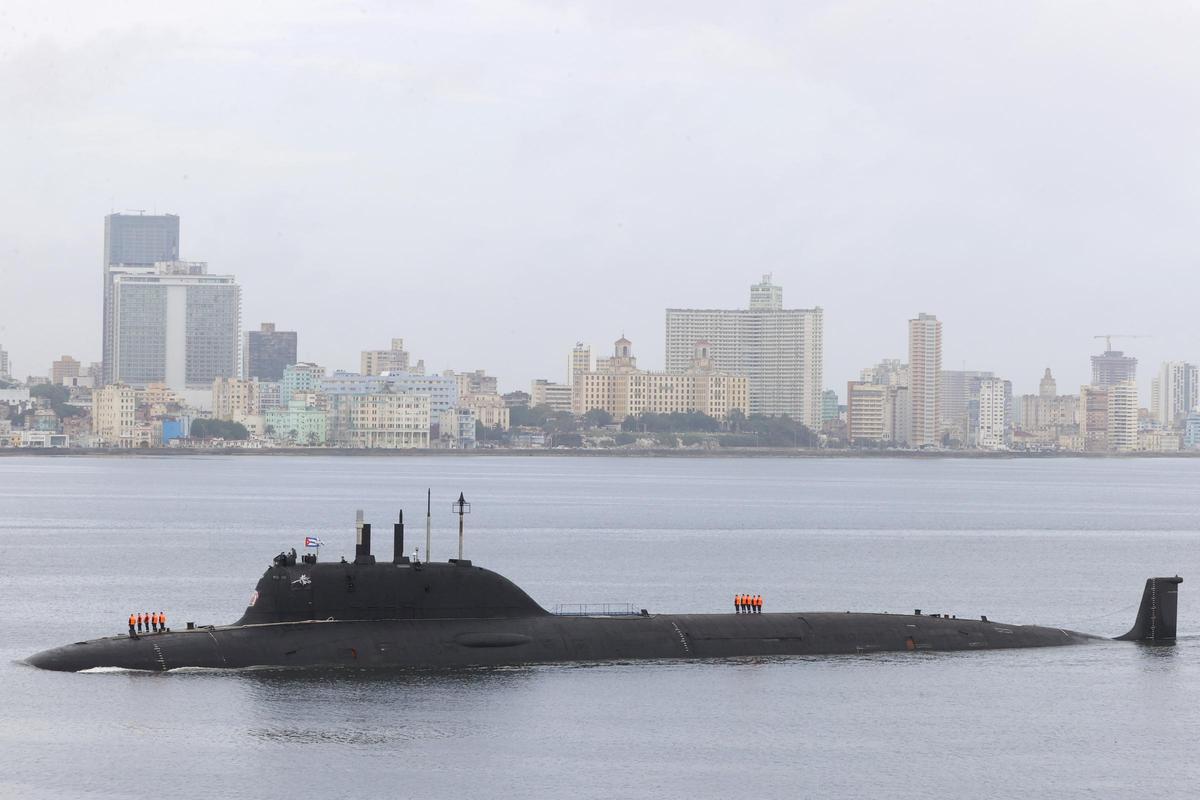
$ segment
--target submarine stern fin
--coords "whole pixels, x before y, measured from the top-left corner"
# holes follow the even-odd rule
[[[1176,629],[1178,586],[1183,580],[1178,576],[1148,578],[1146,584],[1136,620],[1132,628],[1125,634],[1115,638],[1120,641],[1173,642],[1176,637]]]

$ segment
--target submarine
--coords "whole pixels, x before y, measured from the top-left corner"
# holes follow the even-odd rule
[[[390,562],[377,560],[371,553],[371,526],[359,517],[354,561],[319,562],[315,554],[280,553],[260,578],[242,617],[230,625],[187,625],[187,629],[90,639],[43,651],[26,658],[27,663],[46,670],[77,671],[103,667],[155,671],[183,668],[453,668],[537,663],[699,659],[1001,649],[1080,645],[1112,640],[1062,628],[1009,624],[944,615],[830,612],[663,614],[643,610],[614,613],[551,613],[506,577],[461,558],[463,497],[459,495],[459,558],[441,562],[422,562],[405,556],[403,513],[393,526],[394,554]],[[1117,640],[1162,644],[1175,641],[1179,576],[1148,578],[1133,628]]]

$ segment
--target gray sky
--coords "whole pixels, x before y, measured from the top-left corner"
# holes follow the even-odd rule
[[[1088,380],[1094,333],[1138,333],[1154,338],[1114,343],[1140,357],[1143,398],[1158,360],[1199,360],[1197,234],[1200,205],[1200,7],[1183,3],[938,3],[358,3],[69,3],[0,5],[0,338],[20,376],[45,372],[60,353],[98,360],[103,216],[111,210],[145,209],[182,215],[181,256],[239,276],[246,328],[268,319],[300,333],[300,358],[354,370],[360,349],[382,347],[397,335],[432,369],[488,369],[510,390],[535,377],[564,378],[567,351],[579,339],[603,351],[624,331],[644,367],[662,368],[665,307],[742,307],[761,272],[773,272],[788,305],[825,307],[826,383],[839,391],[867,363],[905,355],[906,319],[924,310],[944,320],[946,368],[992,369],[1029,393],[1048,364],[1066,392]]]

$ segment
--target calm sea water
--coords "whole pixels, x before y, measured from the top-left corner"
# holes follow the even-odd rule
[[[208,457],[134,458],[19,458],[0,458],[0,796],[25,798],[628,797],[1110,797],[1194,794],[1200,780],[1200,460],[773,460],[769,459]],[[1183,574],[1178,646],[1158,649],[1123,643],[1033,651],[532,667],[447,673],[289,672],[282,671],[67,674],[41,672],[18,661],[39,649],[123,630],[130,610],[165,608],[174,625],[234,621],[271,556],[315,533],[326,540],[325,559],[352,552],[354,510],[361,507],[378,529],[376,554],[390,555],[389,522],[404,507],[411,541],[423,533],[425,487],[433,488],[434,559],[452,557],[456,536],[450,504],[461,489],[472,503],[465,555],[514,579],[542,603],[629,602],[657,611],[726,612],[735,591],[761,592],[769,610],[937,610],[1117,635],[1130,626],[1146,576]]]

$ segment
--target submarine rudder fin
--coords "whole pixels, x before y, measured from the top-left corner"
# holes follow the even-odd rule
[[[1176,638],[1178,586],[1183,580],[1180,576],[1148,578],[1135,622],[1132,628],[1124,635],[1114,638],[1121,641],[1172,642]]]

